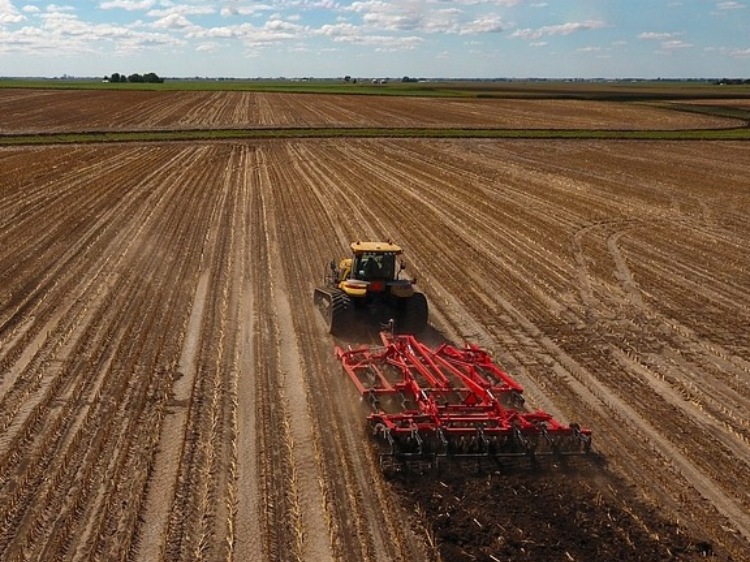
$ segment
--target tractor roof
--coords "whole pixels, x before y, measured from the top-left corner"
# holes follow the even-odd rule
[[[354,254],[359,254],[367,252],[370,253],[393,253],[398,254],[402,253],[402,248],[390,242],[374,242],[370,241],[364,242],[359,241],[351,243],[351,247]]]

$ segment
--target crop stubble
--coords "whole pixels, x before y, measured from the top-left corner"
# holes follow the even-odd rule
[[[311,305],[311,292],[328,260],[341,254],[353,238],[392,237],[405,245],[410,266],[431,302],[435,329],[454,342],[466,337],[488,348],[526,386],[531,404],[591,427],[608,468],[565,479],[594,498],[605,497],[658,546],[659,516],[679,521],[722,553],[745,561],[750,535],[750,499],[740,483],[750,481],[750,341],[748,218],[750,164],[743,143],[418,141],[380,140],[127,145],[2,149],[0,162],[0,559],[135,559],[430,560],[429,537],[448,556],[501,554],[500,544],[457,540],[443,527],[434,526],[445,506],[436,501],[443,486],[467,499],[470,483],[411,483],[423,496],[400,495],[381,478],[361,425],[364,411],[331,356],[332,343]],[[467,512],[500,535],[490,513],[504,510],[501,484],[483,504],[479,498]],[[613,520],[620,552],[646,551],[642,543],[625,538],[627,525]],[[559,536],[562,552],[577,552],[573,537]],[[534,529],[533,517],[520,513],[514,525]],[[590,543],[578,555],[598,553]]]
[[[4,107],[0,121],[0,134],[106,131],[142,131],[187,129],[328,128],[364,127],[385,128],[402,127],[548,129],[672,130],[711,128],[728,128],[742,126],[742,121],[695,114],[689,115],[641,105],[602,101],[510,99],[471,99],[288,93],[284,94],[256,92],[98,91],[57,91],[0,89],[0,106]]]

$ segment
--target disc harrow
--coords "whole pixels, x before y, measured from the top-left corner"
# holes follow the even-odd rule
[[[523,409],[523,387],[496,365],[487,352],[474,345],[467,344],[463,349],[445,343],[433,349],[417,340],[413,335],[397,335],[381,332],[382,347],[336,348],[336,354],[349,377],[372,410],[368,417],[369,428],[381,446],[381,462],[396,459],[428,462],[443,457],[487,457],[500,458],[579,455],[589,452],[591,445],[591,431],[574,424],[564,425],[542,410],[531,412]]]

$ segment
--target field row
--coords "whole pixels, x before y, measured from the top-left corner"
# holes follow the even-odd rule
[[[324,95],[233,92],[85,91],[0,89],[0,104],[3,108],[0,124],[0,134],[109,131],[208,129],[360,127],[391,128],[427,127],[454,128],[651,130],[713,129],[742,126],[742,121],[683,113],[635,104],[569,100],[528,100],[429,98],[350,95]]]
[[[718,549],[739,561],[750,560],[750,498],[737,483],[750,480],[750,278],[749,160],[744,143],[649,143],[537,141],[425,141],[380,139],[48,147],[0,150],[0,553],[2,560],[244,560],[256,557],[283,560],[429,560],[435,558],[434,530],[413,501],[397,495],[382,478],[362,428],[363,409],[332,355],[333,342],[312,305],[312,292],[329,260],[342,256],[352,239],[393,238],[405,246],[407,263],[431,303],[431,337],[479,343],[525,386],[529,405],[593,428],[596,448],[615,475],[634,486],[626,489],[584,481],[593,498],[613,495],[622,516],[611,544],[634,557],[642,546],[621,539],[630,524],[655,534],[663,515],[704,533]],[[582,537],[560,536],[563,552],[576,552]],[[642,501],[661,507],[661,516],[641,509]],[[447,494],[438,480],[425,497]],[[587,537],[592,549],[603,537]]]

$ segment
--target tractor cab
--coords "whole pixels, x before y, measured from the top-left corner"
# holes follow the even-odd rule
[[[396,257],[402,253],[402,248],[389,242],[355,242],[350,245],[354,256],[352,263],[352,270],[349,277],[367,281],[376,280],[393,280],[396,275]]]
[[[396,254],[392,252],[387,252],[383,253],[377,252],[365,252],[355,255],[352,274],[355,278],[366,281],[385,280],[390,280],[395,277],[396,265]]]
[[[399,275],[404,266],[398,262],[397,257],[402,254],[402,248],[389,242],[357,242],[351,243],[352,257],[344,259],[340,262],[336,276],[340,288],[352,297],[361,297],[385,292],[389,293],[394,290],[400,296],[409,296],[413,291],[411,281],[399,279]]]

